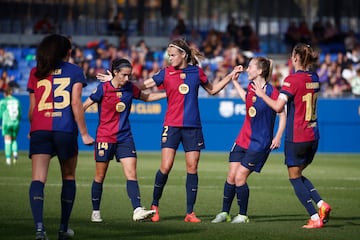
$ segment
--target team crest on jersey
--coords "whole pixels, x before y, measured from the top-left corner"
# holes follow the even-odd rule
[[[186,74],[185,73],[181,73],[180,75],[180,79],[185,79],[186,78]]]
[[[250,117],[254,117],[256,114],[256,108],[253,106],[251,106],[248,111],[248,113]]]
[[[117,97],[121,98],[122,96],[122,92],[118,92],[116,93]]]
[[[178,89],[180,93],[184,95],[188,93],[189,91],[189,86],[186,84],[184,83],[180,85]]]
[[[99,149],[98,154],[100,157],[104,156],[104,150],[100,150]]]
[[[257,97],[255,95],[252,97],[252,101],[253,103],[256,102]]]
[[[119,112],[123,112],[126,108],[126,107],[125,103],[121,102],[120,102],[116,104],[116,111]]]

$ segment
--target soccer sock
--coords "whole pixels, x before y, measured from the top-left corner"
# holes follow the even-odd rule
[[[6,139],[5,141],[4,139],[5,147],[5,155],[6,159],[11,158],[11,140]]]
[[[127,180],[126,186],[127,188],[128,197],[130,198],[133,209],[137,209],[136,208],[141,206],[140,195],[139,187],[138,182],[137,180]]]
[[[314,202],[318,203],[321,199],[321,197],[314,186],[313,185],[310,180],[303,176],[302,175],[302,180],[304,184],[310,193],[311,197],[314,201]]]
[[[289,179],[291,183],[298,198],[302,204],[306,209],[309,215],[312,216],[312,215],[317,213],[317,212],[312,202],[311,197],[310,191],[307,188],[303,182],[301,177],[299,178],[293,179]]]
[[[61,196],[61,219],[59,231],[67,232],[68,228],[68,224],[69,220],[72,210],[75,198],[76,192],[76,184],[75,180],[63,180]]]
[[[321,200],[316,203],[318,208],[320,208],[324,202],[325,201]]]
[[[158,170],[155,177],[155,180],[153,194],[153,198],[152,205],[156,205],[157,206],[159,205],[159,201],[162,195],[163,191],[164,188],[168,178],[168,174],[164,174],[159,170]]]
[[[11,143],[11,147],[13,155],[13,156],[16,160],[18,156],[18,145],[16,140],[13,140]]]
[[[93,180],[91,193],[92,197],[92,202],[93,210],[100,210],[100,205],[102,196],[103,188],[103,183],[99,183]]]
[[[198,174],[193,174],[187,173],[186,184],[187,205],[187,212],[188,214],[193,212],[193,208],[196,200],[198,187]]]
[[[30,204],[34,221],[36,230],[42,231],[46,230],[43,224],[43,215],[44,195],[44,183],[43,183],[39,181],[32,181],[30,185],[29,192],[29,196]]]
[[[234,184],[230,184],[226,181],[224,185],[223,202],[222,208],[222,212],[226,212],[229,213],[231,208],[232,203],[235,196],[235,186]]]
[[[239,214],[243,215],[247,215],[248,202],[249,196],[249,188],[246,182],[244,185],[240,186],[236,186],[235,189],[237,196],[237,200],[239,207]]]

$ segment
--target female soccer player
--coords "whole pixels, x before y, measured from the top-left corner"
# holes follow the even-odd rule
[[[279,147],[281,142],[281,138],[286,124],[286,112],[281,110],[278,129],[275,137],[273,137],[274,127],[276,116],[276,112],[268,106],[262,99],[257,97],[253,91],[245,91],[235,79],[233,83],[242,100],[246,103],[246,116],[242,128],[237,137],[229,155],[229,170],[227,179],[224,185],[224,190],[222,211],[212,220],[212,223],[227,222],[231,221],[231,217],[229,214],[232,202],[236,194],[239,207],[239,214],[233,218],[232,223],[248,223],[249,219],[247,213],[249,194],[249,189],[247,179],[253,171],[260,173],[270,153],[270,151]],[[264,90],[266,95],[273,99],[277,99],[279,93],[277,89],[269,83],[272,75],[272,61],[263,57],[252,58],[247,68],[249,82],[248,89],[255,83],[259,84]],[[243,71],[242,65],[240,70]]]
[[[71,52],[71,43],[67,38],[60,35],[54,34],[46,37],[42,40],[37,49],[36,57],[37,63],[36,67],[31,70],[27,87],[30,97],[29,117],[30,123],[30,145],[29,156],[32,161],[32,180],[29,191],[30,204],[35,225],[36,231],[36,239],[42,240],[47,238],[43,221],[44,187],[46,182],[50,161],[53,156],[57,155],[60,165],[62,177],[61,206],[61,218],[58,236],[58,239],[65,240],[74,234],[72,230],[68,229],[68,224],[75,198],[76,186],[75,179],[75,175],[78,153],[78,132],[80,132],[84,144],[91,145],[95,141],[88,133],[84,117],[84,112],[81,98],[82,88],[86,85],[83,70],[79,67],[67,62]]]
[[[132,65],[127,59],[114,59],[111,68],[112,77],[111,81],[100,83],[97,88],[87,99],[83,105],[85,110],[94,103],[98,104],[99,121],[97,129],[96,138],[94,149],[96,164],[95,178],[92,184],[92,201],[93,211],[91,217],[91,222],[102,222],[100,211],[100,206],[103,189],[103,184],[110,161],[115,157],[117,162],[121,162],[126,180],[127,192],[133,207],[133,220],[138,221],[146,219],[152,216],[156,212],[153,210],[146,210],[141,206],[139,186],[138,184],[136,167],[137,163],[137,157],[136,150],[130,126],[129,117],[133,98],[145,101],[154,101],[166,97],[166,92],[155,92],[147,94],[142,91],[132,83],[130,81],[132,70]]]
[[[11,162],[16,163],[18,156],[18,151],[17,136],[19,131],[21,116],[22,118],[22,109],[20,103],[18,99],[12,95],[12,87],[7,86],[4,91],[4,98],[0,100],[0,117],[2,120],[2,134],[4,137],[4,145],[6,164],[11,166]],[[12,162],[11,157],[13,157]]]
[[[156,173],[153,194],[153,199],[151,209],[156,211],[155,215],[150,219],[154,222],[160,221],[159,208],[159,201],[161,197],[175,158],[176,152],[180,143],[182,143],[185,153],[186,169],[187,174],[186,179],[186,190],[187,208],[184,222],[198,222],[202,221],[194,214],[194,206],[196,199],[198,187],[198,164],[200,157],[200,151],[205,148],[198,103],[198,90],[201,85],[209,94],[213,95],[221,91],[232,78],[238,70],[236,68],[221,81],[214,85],[209,82],[203,71],[199,66],[199,60],[203,57],[197,49],[190,47],[184,40],[178,39],[171,42],[167,48],[170,66],[161,70],[151,78],[146,80],[138,86],[142,89],[151,88],[157,86],[162,85],[166,91],[168,107],[166,112],[161,140],[162,156],[160,168]],[[101,80],[109,80],[109,75],[102,74],[97,76]]]
[[[312,162],[318,147],[319,136],[319,132],[317,116],[317,99],[320,88],[319,78],[317,74],[309,70],[312,64],[317,61],[318,54],[308,45],[299,43],[292,50],[291,60],[295,71],[294,73],[285,78],[279,96],[276,100],[269,98],[264,92],[260,84],[255,84],[252,88],[256,95],[263,99],[271,108],[278,112],[282,110],[287,103],[287,126],[285,136],[285,162],[287,166],[290,181],[299,200],[305,208],[310,216],[310,220],[302,228],[322,228],[324,223],[328,221],[331,208],[329,204],[323,201],[321,197],[309,179],[303,176],[303,170]],[[318,212],[313,204],[313,201],[317,204]]]

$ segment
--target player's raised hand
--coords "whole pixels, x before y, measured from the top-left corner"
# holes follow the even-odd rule
[[[251,85],[251,91],[255,92],[255,93],[257,96],[262,98],[263,97],[266,95],[265,91],[261,85],[259,85],[261,84],[257,82],[253,82]]]
[[[106,74],[98,73],[96,76],[96,78],[102,82],[104,82],[111,81],[113,78],[111,71],[107,70],[106,72],[107,72]]]

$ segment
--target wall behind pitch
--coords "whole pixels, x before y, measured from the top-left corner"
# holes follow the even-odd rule
[[[360,153],[360,99],[319,99],[318,104],[318,115],[321,137],[319,147],[319,152],[346,153]],[[239,99],[213,98],[201,98],[199,102],[205,140],[206,151],[229,151],[243,123],[245,111],[245,104]],[[132,112],[130,119],[137,148],[140,151],[158,151],[160,147],[161,133],[163,120],[166,109],[166,100],[162,100],[157,102],[147,103],[135,100],[133,103]],[[27,116],[28,106],[28,96],[19,95],[23,111],[23,117],[18,138],[19,150],[28,150],[29,142],[27,137],[29,130],[29,124]],[[86,119],[89,131],[95,137],[98,116],[96,107],[92,107],[86,114]],[[92,150],[92,147],[85,146],[79,139],[79,144],[80,150]],[[0,139],[1,148],[3,151],[3,138]],[[283,151],[283,145],[281,147],[278,151]]]

